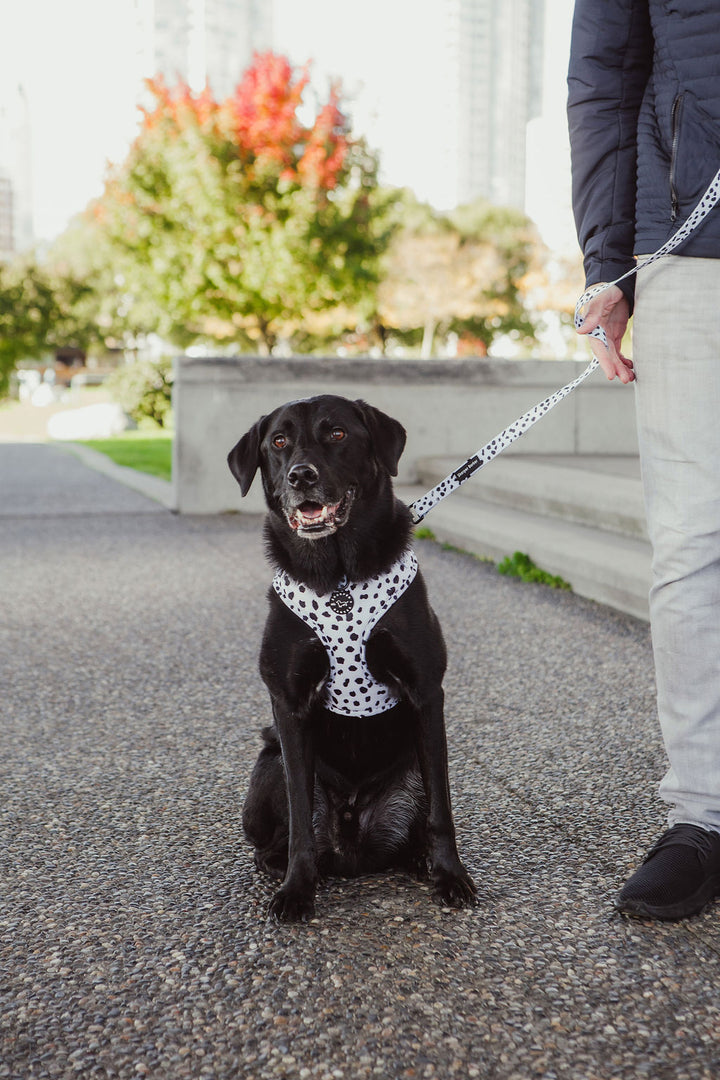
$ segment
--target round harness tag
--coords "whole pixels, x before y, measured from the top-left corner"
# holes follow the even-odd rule
[[[328,601],[328,605],[332,611],[339,615],[347,614],[352,611],[354,604],[354,600],[351,592],[345,587],[341,587],[332,592]]]

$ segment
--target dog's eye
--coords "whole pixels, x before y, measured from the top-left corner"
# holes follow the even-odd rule
[[[330,437],[332,441],[339,441],[343,440],[346,436],[346,432],[341,427],[334,427],[330,433]]]
[[[282,434],[276,434],[272,440],[272,444],[278,449],[283,449],[287,445],[287,441],[286,437]]]

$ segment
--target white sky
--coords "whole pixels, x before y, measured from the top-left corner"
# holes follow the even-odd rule
[[[432,138],[434,115],[438,108],[437,87],[431,76],[437,62],[434,53],[441,28],[441,0],[275,0],[276,47],[298,65],[310,59],[318,88],[324,92],[330,76],[340,77],[357,133],[366,134],[373,148],[381,148],[381,161],[386,178],[392,183],[408,183],[409,163],[416,162],[414,188],[423,196],[423,172],[432,168]]]
[[[63,229],[67,219],[101,191],[106,160],[123,158],[136,126],[134,71],[127,58],[134,56],[130,33],[132,26],[132,0],[0,0],[0,91],[4,95],[19,82],[23,84],[30,103],[33,149],[34,223],[37,237],[50,237]]]
[[[107,160],[121,161],[137,128],[136,98],[139,79],[135,56],[133,0],[0,0],[0,93],[4,98],[19,81],[25,88],[31,108],[33,151],[34,222],[37,238],[51,238],[101,190]],[[371,145],[381,149],[384,177],[389,183],[408,183],[424,198],[433,171],[432,121],[435,98],[428,75],[437,31],[432,20],[442,7],[441,0],[275,0],[275,48],[300,64],[311,58],[317,84],[324,95],[329,75],[341,76],[346,94],[360,102],[352,111],[356,131],[368,135]],[[558,11],[562,52],[573,0],[547,0]],[[539,206],[557,189],[557,180],[544,186],[541,173],[537,181],[547,189]],[[553,49],[559,83],[564,81],[564,69]],[[397,76],[400,57],[405,76]]]

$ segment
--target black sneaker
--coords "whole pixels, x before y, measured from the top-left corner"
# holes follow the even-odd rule
[[[616,907],[622,914],[664,920],[676,920],[699,913],[708,902],[720,894],[720,833],[685,823],[679,823],[664,833],[650,851],[641,865],[628,881],[617,897]]]

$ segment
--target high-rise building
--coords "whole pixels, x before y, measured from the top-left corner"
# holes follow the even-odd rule
[[[24,251],[32,246],[34,239],[32,204],[32,181],[30,116],[27,98],[23,87],[3,85],[0,89],[0,258],[7,258],[10,253]]]
[[[569,56],[573,6],[573,0],[545,0],[545,27],[544,38],[548,45],[544,53],[542,107],[528,125],[526,211],[537,225],[544,241],[550,248],[568,256],[575,256],[579,251],[571,205],[571,167],[566,108],[567,102],[567,61]]]
[[[171,86],[181,78],[195,90],[202,90],[207,83],[216,97],[222,98],[230,93],[251,61],[254,52],[270,49],[272,42],[272,0],[134,0],[139,39],[138,62],[141,76],[145,77],[161,74]]]
[[[13,190],[10,178],[0,170],[0,262],[10,260],[15,252],[13,203]]]
[[[545,0],[445,0],[445,41],[435,73],[445,118],[439,127],[442,134],[440,151],[444,159],[444,175],[431,199],[439,205],[452,206],[482,196],[496,203],[523,208],[525,200],[525,152],[527,123],[539,112],[542,86],[543,14]]]
[[[388,183],[412,188],[420,198],[443,210],[481,197],[522,209],[525,204],[526,127],[541,108],[544,14],[546,0],[435,0],[423,5],[414,0],[363,0],[363,15],[348,34],[347,19],[332,16],[332,0],[276,0],[276,45],[298,65],[313,58],[313,80],[321,95],[329,77],[340,76],[354,126],[380,154],[382,179]]]

